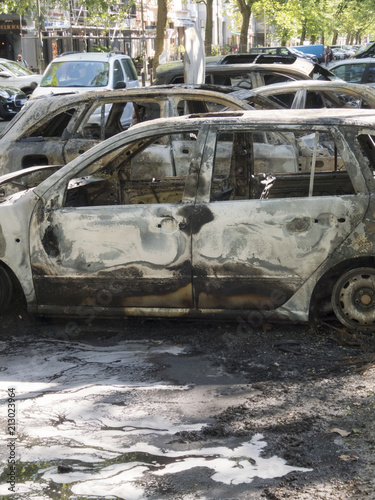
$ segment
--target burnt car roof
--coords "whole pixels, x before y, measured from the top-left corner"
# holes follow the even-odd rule
[[[110,99],[114,101],[126,98],[133,99],[151,99],[172,96],[184,96],[199,99],[226,99],[230,102],[235,103],[241,107],[252,107],[243,100],[246,95],[251,95],[252,90],[241,89],[237,87],[232,87],[206,84],[198,85],[183,84],[179,85],[163,85],[144,87],[138,87],[114,90],[105,90],[93,92],[81,93],[66,93],[46,95],[39,96],[29,100],[22,111],[16,116],[0,134],[0,139],[6,134],[9,129],[17,125],[18,121],[22,119],[23,115],[28,112],[30,106],[38,107],[38,113],[35,117],[34,121],[65,106],[104,101]]]
[[[278,55],[259,53],[233,53],[220,56],[208,56],[206,59],[206,65],[217,64],[240,64],[247,63],[266,64],[271,63],[292,64],[296,61],[297,57],[291,54],[289,55]]]
[[[230,126],[247,127],[249,123],[255,126],[264,126],[272,123],[275,127],[288,125],[292,128],[309,128],[320,125],[325,128],[327,125],[340,127],[345,126],[352,127],[375,128],[375,110],[370,109],[326,108],[320,109],[272,109],[251,111],[253,110],[226,111],[214,113],[195,114],[152,120],[135,125],[130,129],[115,136],[112,140],[123,137],[123,134],[128,133],[129,137],[129,141],[131,141],[132,132],[138,132],[142,127],[147,135],[151,128],[155,128],[155,133],[163,133],[165,128],[172,127],[176,130],[181,131],[192,129],[204,123],[205,125],[225,123]],[[100,147],[104,147],[103,142]],[[96,146],[92,149],[96,150]]]
[[[296,58],[293,62],[288,64],[277,62],[272,62],[260,64],[256,63],[224,64],[206,64],[206,74],[225,74],[229,72],[232,74],[238,74],[242,73],[246,70],[251,71],[258,71],[258,72],[266,70],[271,71],[279,70],[288,74],[297,75],[302,75],[311,76],[314,70],[314,65],[307,60],[300,58]],[[182,61],[174,61],[157,66],[155,84],[158,84],[159,80],[161,84],[168,83],[175,76],[183,75],[184,65]]]
[[[234,87],[221,85],[207,84],[165,84],[163,85],[156,85],[145,87],[138,87],[114,90],[105,90],[93,92],[81,93],[73,93],[69,94],[65,93],[39,96],[30,100],[30,104],[35,101],[42,102],[48,102],[50,103],[59,101],[59,103],[65,101],[74,103],[97,100],[104,100],[109,98],[114,99],[120,99],[125,97],[152,98],[156,96],[169,95],[191,95],[197,98],[200,94],[206,98],[210,96],[218,98],[220,93],[223,98],[226,95],[234,94],[240,90],[247,90]]]
[[[325,90],[332,92],[346,92],[361,96],[373,102],[375,107],[375,89],[365,85],[350,83],[341,80],[333,81],[311,80],[298,80],[284,83],[278,83],[253,89],[254,95],[262,94],[267,95],[282,90],[288,91],[289,90],[305,89],[322,92]]]

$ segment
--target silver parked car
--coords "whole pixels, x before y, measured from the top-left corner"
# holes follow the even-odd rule
[[[23,295],[29,311],[43,315],[131,315],[189,317],[207,316],[241,318],[253,325],[259,325],[263,320],[305,322],[315,317],[333,314],[342,324],[351,329],[375,330],[375,235],[373,221],[375,209],[375,130],[373,110],[310,110],[242,111],[167,118],[142,123],[99,144],[40,182],[37,167],[0,178],[3,200],[0,206],[0,306],[6,308],[15,290]]]
[[[352,59],[347,59],[340,61],[336,61],[329,64],[328,69],[338,77],[343,80],[350,83],[365,84],[374,87],[375,85],[375,59],[371,57],[366,58]]]

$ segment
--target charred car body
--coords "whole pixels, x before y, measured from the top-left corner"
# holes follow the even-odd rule
[[[253,89],[254,97],[249,97],[245,100],[256,108],[260,107],[264,108],[264,104],[259,105],[257,101],[260,96],[270,101],[269,107],[276,107],[292,109],[303,109],[332,108],[346,107],[351,108],[355,107],[371,109],[375,109],[375,89],[366,85],[356,84],[351,84],[341,81],[302,80],[265,86]]]
[[[0,134],[0,175],[36,165],[64,165],[96,144],[128,128],[130,123],[123,121],[124,110],[133,105],[133,122],[136,123],[156,118],[174,116],[190,113],[202,113],[226,108],[235,110],[252,108],[243,99],[249,92],[239,89],[231,89],[227,87],[209,86],[167,86],[108,91],[88,92],[76,95],[56,95],[37,98],[30,100],[19,115]],[[260,96],[259,103],[263,102]]]
[[[241,86],[248,89],[253,89],[264,85],[299,80],[319,79],[329,81],[339,80],[339,77],[324,67],[318,64],[313,64],[309,61],[301,58],[295,57],[269,56],[260,54],[253,63],[243,63],[241,56],[237,58],[229,56],[225,56],[217,62],[210,61],[206,64],[205,71],[205,84],[233,86]],[[163,64],[157,67],[156,74],[155,85],[174,84],[179,84],[184,83],[184,65],[182,61],[175,61]],[[227,64],[225,61],[227,57]],[[269,61],[267,64],[265,60]]]
[[[305,322],[318,313],[332,311],[346,327],[373,330],[375,323],[375,266],[374,197],[375,137],[374,114],[373,110],[334,110],[316,110],[307,115],[305,110],[242,111],[154,120],[137,125],[91,149],[32,188],[32,177],[38,173],[38,168],[0,178],[3,201],[0,206],[0,304],[6,307],[14,289],[22,289],[29,311],[43,315],[131,315],[197,317],[208,316],[241,318],[259,324],[263,319]]]

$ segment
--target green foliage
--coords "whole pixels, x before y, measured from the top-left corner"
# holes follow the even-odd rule
[[[37,0],[3,0],[0,4],[0,13],[10,14],[13,13],[20,14],[18,15],[26,14],[31,11],[36,12],[37,10]],[[41,13],[43,11],[57,7],[61,10],[69,10],[69,4],[68,0],[48,0],[40,3]]]
[[[336,33],[342,36],[359,38],[365,34],[369,34],[371,39],[375,39],[375,27],[373,20],[375,13],[375,0],[263,0],[255,3],[252,8],[253,14],[263,17],[266,12],[267,26],[271,26],[274,33],[280,44],[285,44],[293,37],[298,37],[302,40],[319,41],[329,44]],[[357,40],[352,40],[353,44]]]
[[[99,22],[105,26],[110,26],[116,24],[120,20],[126,17],[131,8],[135,4],[135,0],[128,0],[126,4],[121,4],[116,0],[77,0],[76,5],[87,9],[87,20],[91,23]],[[0,13],[8,14],[13,13],[21,15],[37,11],[37,0],[2,0],[0,3]],[[40,3],[41,16],[47,11],[56,8],[61,11],[69,11],[69,0],[41,0]]]
[[[110,52],[113,50],[109,47],[108,47],[98,44],[93,44],[93,45],[91,49],[92,52]]]

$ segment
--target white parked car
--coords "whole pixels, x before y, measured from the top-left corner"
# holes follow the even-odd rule
[[[36,97],[42,95],[78,92],[78,93],[96,90],[102,90],[126,88],[139,86],[138,76],[132,59],[126,55],[114,53],[82,53],[71,53],[57,57],[47,66],[40,84],[33,93],[32,97]]]
[[[22,90],[26,95],[30,95],[36,87],[42,81],[42,76],[34,73],[27,68],[14,61],[0,58],[0,86],[13,87]]]

